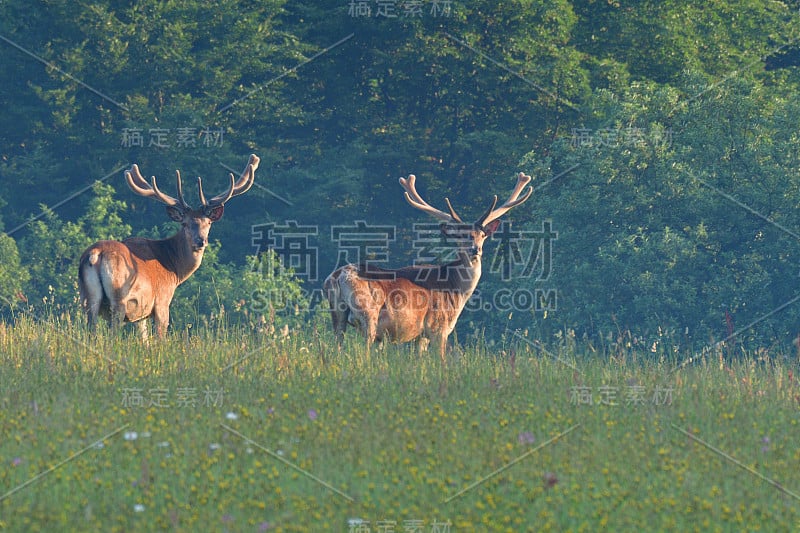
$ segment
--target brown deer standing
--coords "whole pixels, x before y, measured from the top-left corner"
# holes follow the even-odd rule
[[[206,201],[199,176],[198,183],[201,206],[193,210],[183,198],[180,172],[176,170],[178,199],[163,193],[158,189],[155,176],[151,177],[151,184],[146,181],[135,164],[124,174],[128,185],[138,195],[151,198],[166,204],[169,217],[183,226],[173,237],[160,240],[133,237],[120,241],[105,240],[95,243],[84,252],[79,262],[79,279],[80,301],[87,314],[88,323],[92,328],[100,315],[114,324],[124,322],[137,323],[143,339],[148,337],[149,324],[146,319],[153,316],[158,337],[165,336],[169,320],[169,308],[176,288],[193,274],[200,266],[206,246],[211,225],[222,217],[225,203],[232,197],[245,193],[252,186],[260,158],[251,154],[247,166],[238,181],[230,173],[230,185],[227,191]]]
[[[477,285],[481,275],[482,243],[500,226],[499,218],[512,208],[525,202],[532,194],[532,186],[523,196],[519,196],[532,178],[520,172],[515,188],[504,204],[496,208],[497,195],[487,211],[474,224],[464,224],[451,205],[449,199],[445,198],[449,214],[427,204],[416,191],[414,175],[398,180],[405,191],[404,197],[412,206],[442,221],[441,230],[446,237],[456,237],[458,246],[456,261],[441,265],[414,265],[392,270],[348,264],[337,269],[325,279],[324,288],[330,305],[333,328],[340,345],[348,323],[365,333],[367,357],[372,343],[386,339],[399,343],[416,340],[421,352],[429,341],[438,347],[441,360],[444,365],[447,339],[453,330],[462,311]]]

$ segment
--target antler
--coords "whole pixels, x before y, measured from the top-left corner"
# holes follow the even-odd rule
[[[186,210],[191,210],[191,206],[187,204],[183,196],[180,172],[176,169],[176,174],[178,198],[171,197],[158,189],[155,176],[151,176],[151,184],[143,177],[137,165],[133,164],[130,170],[125,171],[125,177],[129,186],[135,193],[144,197],[152,197],[169,206],[178,206]],[[253,186],[255,170],[259,167],[260,158],[252,153],[247,166],[237,182],[234,173],[230,174],[230,187],[226,192],[216,196],[207,201],[202,190],[202,181],[198,176],[198,186],[201,203],[205,207],[214,207],[223,204],[233,197],[247,192]]]
[[[212,207],[222,205],[234,196],[242,194],[248,191],[252,186],[254,182],[254,174],[260,163],[260,158],[254,154],[251,154],[247,166],[237,182],[233,173],[230,173],[230,187],[227,191],[212,198],[207,202],[203,193],[201,180],[198,176],[198,185],[201,202],[204,207]]]
[[[165,194],[158,189],[155,175],[151,177],[151,183],[148,183],[142,175],[137,165],[133,164],[130,170],[125,171],[125,177],[129,186],[135,193],[144,197],[153,197],[159,201],[169,206],[179,206],[184,209],[190,209],[190,206],[186,203],[182,194],[182,187],[180,173],[176,170],[177,182],[178,199]]]
[[[531,181],[531,177],[520,172],[518,176],[517,183],[509,198],[498,208],[494,209],[499,198],[495,194],[492,204],[480,219],[475,224],[482,227],[499,218],[512,208],[526,201],[532,195],[533,188],[529,187],[528,191],[521,197],[518,197],[527,184]]]
[[[455,212],[448,198],[445,198],[450,214],[448,214],[433,207],[423,200],[415,188],[415,175],[411,174],[407,179],[403,178],[399,178],[399,182],[405,191],[404,196],[410,205],[446,222],[451,222],[462,223],[461,219]]]

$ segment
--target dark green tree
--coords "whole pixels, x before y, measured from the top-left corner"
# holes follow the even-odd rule
[[[29,278],[29,273],[26,268],[21,265],[19,253],[15,240],[3,231],[2,219],[0,219],[0,303],[3,309],[2,313],[6,313],[27,300],[23,290]],[[0,208],[5,207],[5,202],[0,198]]]
[[[577,165],[557,186],[543,192],[559,234],[554,261],[554,284],[559,288],[559,320],[569,327],[594,333],[616,329],[644,336],[667,332],[688,336],[701,343],[727,336],[726,312],[737,326],[759,323],[745,334],[762,339],[778,336],[787,340],[800,316],[800,309],[788,309],[778,317],[768,316],[794,295],[793,282],[797,274],[797,226],[798,181],[794,169],[799,168],[793,134],[784,134],[787,116],[797,117],[797,103],[774,98],[758,81],[738,78],[687,104],[678,90],[637,83],[621,96],[600,90],[593,101],[600,121],[589,137],[566,139],[555,145],[550,159],[530,157],[547,163],[555,174]],[[688,76],[684,81],[688,90],[702,78]]]

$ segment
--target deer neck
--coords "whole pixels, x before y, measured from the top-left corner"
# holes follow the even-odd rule
[[[450,275],[454,275],[458,284],[458,290],[464,294],[468,300],[476,288],[482,274],[481,255],[472,255],[465,252],[459,252],[459,258],[448,265],[454,272]]]
[[[445,279],[445,287],[437,287],[445,294],[456,313],[456,318],[460,315],[476,288],[481,276],[481,262],[479,256],[470,256],[464,253],[459,253],[459,258],[454,261],[438,267],[440,277]]]
[[[160,246],[163,258],[162,262],[175,275],[178,285],[187,279],[200,267],[204,253],[204,248],[197,251],[193,250],[187,231],[183,228],[171,237],[160,241],[156,241]]]
[[[427,289],[461,295],[468,299],[475,290],[481,275],[481,266],[480,259],[474,260],[465,254],[459,254],[459,258],[451,262],[441,265],[418,265],[406,267],[395,270],[381,270],[371,273],[367,271],[359,272],[362,276],[369,278],[374,275],[394,275],[408,280]]]

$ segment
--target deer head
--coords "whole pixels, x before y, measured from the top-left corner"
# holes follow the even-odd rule
[[[416,177],[412,174],[407,179],[403,178],[398,179],[404,191],[404,197],[410,205],[442,221],[441,230],[445,236],[455,238],[458,246],[458,254],[465,266],[473,266],[480,263],[484,241],[494,233],[500,224],[500,218],[511,209],[523,203],[529,198],[533,191],[531,186],[523,196],[519,196],[527,184],[531,181],[531,177],[519,172],[516,185],[510,196],[500,207],[496,207],[498,196],[494,195],[492,203],[483,215],[472,224],[464,223],[454,209],[448,197],[444,199],[448,209],[448,213],[442,211],[431,206],[420,196],[415,187]]]
[[[185,201],[182,191],[182,183],[180,171],[176,170],[177,198],[165,194],[158,189],[156,177],[152,175],[150,184],[144,179],[136,163],[125,173],[125,178],[130,188],[137,194],[144,197],[152,198],[166,205],[168,216],[173,220],[182,224],[183,232],[189,245],[194,253],[201,253],[208,243],[208,235],[212,223],[218,221],[224,213],[224,204],[231,198],[247,192],[251,187],[254,181],[255,172],[260,162],[259,158],[254,154],[250,156],[247,167],[237,181],[234,174],[230,173],[230,185],[227,191],[211,198],[208,202],[204,195],[202,187],[202,179],[197,177],[201,206],[194,209]]]

